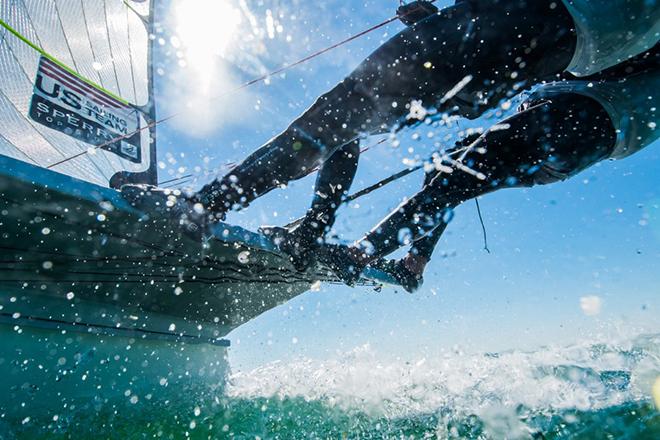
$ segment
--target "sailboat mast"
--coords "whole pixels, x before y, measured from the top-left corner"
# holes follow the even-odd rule
[[[155,65],[153,58],[156,38],[153,38],[155,29],[155,22],[156,0],[151,0],[149,7],[149,14],[146,18],[138,13],[138,12],[127,4],[130,10],[137,15],[145,25],[149,38],[147,58],[148,67],[148,101],[141,109],[149,125],[149,136],[150,140],[149,151],[150,162],[147,171],[135,173],[124,171],[118,172],[112,176],[109,183],[110,187],[119,189],[123,184],[134,183],[142,183],[152,185],[157,185],[158,181],[157,152],[157,129],[155,124],[156,118],[156,106],[154,89]]]

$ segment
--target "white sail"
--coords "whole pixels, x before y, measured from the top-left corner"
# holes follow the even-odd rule
[[[107,186],[111,177],[119,171],[142,172],[149,168],[153,141],[148,127],[152,114],[149,49],[149,15],[151,6],[149,1],[123,0],[0,0],[0,134],[0,154],[22,160],[91,182]]]

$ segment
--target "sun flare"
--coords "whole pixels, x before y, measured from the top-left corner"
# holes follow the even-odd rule
[[[241,22],[241,12],[232,6],[232,2],[228,0],[179,0],[176,5],[176,27],[177,35],[185,51],[186,62],[189,67],[202,71],[212,70],[215,58],[226,54]]]
[[[232,120],[246,95],[234,96],[231,101],[224,99],[223,93],[236,87],[236,79],[231,75],[232,64],[228,59],[240,34],[244,15],[233,0],[174,0],[170,9],[170,19],[175,31],[170,40],[171,46],[181,68],[175,69],[170,77],[172,87],[168,87],[168,98],[164,101],[178,107],[185,106],[186,110],[177,123],[181,129],[199,136],[205,136]]]

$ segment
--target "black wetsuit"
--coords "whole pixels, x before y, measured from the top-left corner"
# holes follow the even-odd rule
[[[452,168],[452,172],[434,172],[427,174],[424,188],[391,214],[363,239],[373,258],[382,257],[401,247],[397,237],[401,229],[408,229],[414,242],[412,248],[414,253],[429,259],[437,242],[451,218],[451,210],[464,201],[504,188],[525,187],[556,182],[571,176],[609,156],[616,142],[616,133],[607,111],[594,99],[586,96],[568,93],[564,95],[553,96],[551,100],[537,100],[526,103],[528,108],[501,122],[511,127],[491,131],[470,144],[468,153],[457,166],[449,161],[440,161],[445,168]],[[481,173],[481,179],[472,173]]]
[[[411,252],[429,260],[436,245],[451,218],[451,210],[462,202],[503,188],[514,187],[528,187],[567,179],[603,159],[609,158],[616,143],[617,134],[610,116],[602,104],[593,98],[576,93],[553,94],[546,97],[541,90],[524,103],[519,112],[497,125],[507,124],[510,128],[486,132],[483,136],[459,143],[455,148],[462,151],[469,144],[469,152],[463,156],[460,164],[484,176],[482,180],[462,170],[447,160],[439,162],[447,169],[452,168],[452,173],[434,171],[428,173],[422,190],[393,212],[360,241],[371,254],[369,260],[387,255],[401,246],[397,239],[400,229],[410,229],[413,241]],[[580,79],[586,82],[621,80],[645,72],[660,69],[660,51],[657,45],[650,50],[596,75]]]
[[[222,211],[247,205],[254,199],[287,182],[304,177],[316,168],[320,167],[312,209],[323,215],[308,216],[308,223],[316,227],[319,234],[333,223],[335,212],[353,181],[359,156],[359,135],[366,133],[372,134],[388,132],[392,127],[405,121],[411,101],[420,100],[424,106],[472,118],[476,117],[508,95],[515,94],[513,85],[532,84],[544,79],[552,79],[567,67],[575,51],[576,37],[573,18],[560,0],[467,0],[447,8],[405,29],[380,47],[339,84],[321,97],[283,132],[248,157],[228,175],[204,187],[196,196],[210,211]],[[448,91],[467,78],[471,78],[468,84],[451,99],[443,100]]]

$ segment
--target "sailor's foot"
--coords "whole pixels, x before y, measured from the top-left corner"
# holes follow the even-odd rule
[[[401,286],[405,290],[409,293],[414,293],[423,285],[423,269],[420,271],[414,269],[410,267],[405,258],[404,259],[394,260],[390,260],[382,259],[370,264],[370,266],[381,270],[392,276]]]
[[[324,245],[319,248],[317,259],[322,263],[332,270],[335,275],[343,282],[349,286],[353,287],[359,280],[363,270],[367,264],[361,261],[361,251],[351,247],[338,245]]]
[[[313,234],[305,234],[300,226],[292,230],[285,227],[273,226],[264,226],[259,229],[264,235],[268,236],[278,249],[288,256],[293,266],[300,272],[304,272],[315,262],[314,251],[318,248],[320,240],[316,240]]]
[[[164,189],[149,185],[135,185],[131,184],[121,186],[121,194],[132,206],[147,213],[157,213],[177,221],[186,231],[194,236],[202,237],[210,224],[224,218],[224,214],[216,215],[206,212],[201,204],[188,197],[178,190]]]

